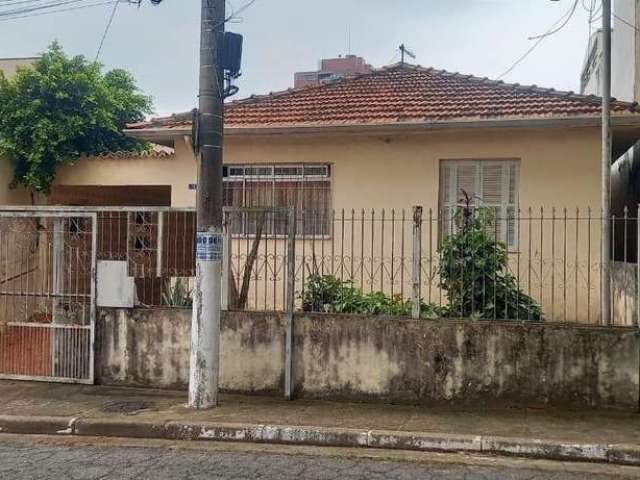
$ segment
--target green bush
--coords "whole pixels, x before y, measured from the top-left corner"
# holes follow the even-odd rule
[[[495,216],[492,210],[485,208],[473,209],[467,204],[456,212],[454,218],[459,230],[443,240],[440,250],[440,263],[439,267],[440,285],[446,291],[449,302],[447,316],[452,317],[533,321],[542,321],[542,311],[534,300],[519,290],[515,279],[508,271],[508,251],[504,244],[493,239],[491,233],[495,227]]]
[[[304,293],[301,297],[303,310],[309,312],[340,313],[400,316],[411,316],[412,306],[410,300],[403,299],[400,295],[389,296],[382,292],[364,293],[361,289],[354,287],[351,281],[342,281],[334,276],[313,274],[308,277]],[[421,317],[428,318],[434,318],[443,314],[442,310],[435,306],[421,302]]]

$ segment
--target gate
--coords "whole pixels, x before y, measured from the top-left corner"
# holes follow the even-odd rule
[[[0,378],[9,379],[50,381],[70,383],[94,383],[94,360],[97,222],[97,213],[85,212],[57,211],[53,209],[21,209],[17,211],[6,208],[0,210]]]

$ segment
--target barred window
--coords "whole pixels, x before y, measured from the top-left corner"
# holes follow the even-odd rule
[[[441,230],[440,234],[441,238],[454,231],[456,227],[453,217],[457,208],[463,205],[462,200],[463,190],[469,195],[473,206],[489,207],[495,210],[497,220],[497,224],[491,226],[491,233],[507,245],[510,250],[518,249],[517,217],[519,182],[519,160],[442,160],[440,167],[440,193],[439,197],[441,221],[440,226]]]
[[[224,188],[223,193],[224,206],[237,207],[295,207],[297,212],[297,233],[307,235],[329,235],[331,199],[330,165],[318,164],[291,164],[257,165],[227,165],[223,167]],[[267,224],[267,234],[286,234],[286,222],[282,218]],[[256,223],[244,219],[243,224],[233,228],[238,233],[252,234]]]

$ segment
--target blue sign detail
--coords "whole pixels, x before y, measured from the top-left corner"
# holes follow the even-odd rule
[[[201,232],[197,232],[196,257],[197,260],[206,261],[222,261],[223,255],[223,237],[221,233]]]

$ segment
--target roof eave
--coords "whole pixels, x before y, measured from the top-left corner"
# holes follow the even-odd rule
[[[417,122],[395,123],[327,125],[250,126],[244,127],[225,127],[225,135],[232,136],[259,135],[308,134],[382,134],[405,133],[420,133],[428,131],[478,129],[513,128],[593,127],[601,126],[601,118],[597,116],[584,116],[560,117],[485,119],[458,120],[438,122]],[[168,128],[160,127],[124,130],[126,134],[130,137],[162,144],[166,144],[186,135],[191,135],[193,129],[189,126]],[[628,114],[614,115],[612,117],[612,125],[616,127],[635,126],[640,127],[640,115]]]

